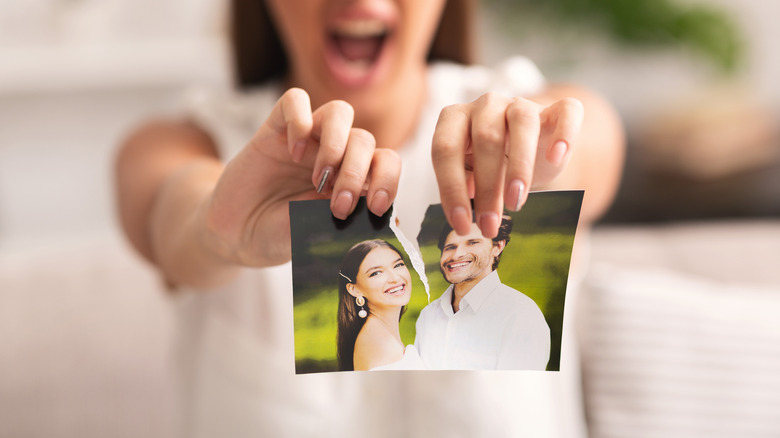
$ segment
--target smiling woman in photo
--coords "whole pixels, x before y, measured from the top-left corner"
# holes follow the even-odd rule
[[[346,253],[339,271],[338,349],[339,368],[343,371],[389,369],[422,369],[422,363],[413,345],[404,347],[399,330],[399,321],[411,296],[411,277],[401,252],[383,239],[360,241]]]

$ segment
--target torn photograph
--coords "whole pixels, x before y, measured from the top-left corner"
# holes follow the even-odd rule
[[[440,205],[430,205],[417,236],[404,236],[394,225],[394,211],[378,218],[369,212],[363,200],[345,222],[331,216],[329,200],[290,202],[292,250],[295,357],[296,374],[344,371],[383,370],[559,370],[564,306],[571,254],[583,196],[583,191],[532,192],[520,213],[505,212],[496,238],[484,238],[475,223],[467,235],[459,235],[448,225]]]

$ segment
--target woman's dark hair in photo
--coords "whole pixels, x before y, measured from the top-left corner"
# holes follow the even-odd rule
[[[232,53],[234,61],[234,78],[237,85],[242,88],[250,87],[284,75],[287,69],[288,62],[281,40],[272,20],[264,0],[231,0],[230,20]],[[446,4],[428,56],[429,60],[446,60],[466,65],[472,63],[475,0],[448,0]]]
[[[401,252],[391,244],[381,239],[361,241],[351,247],[344,256],[338,273],[339,285],[339,298],[337,322],[337,355],[340,371],[354,371],[353,356],[356,339],[366,320],[358,316],[359,309],[353,296],[347,291],[347,284],[354,284],[361,264],[370,251],[377,248],[382,247],[391,249],[403,258]],[[369,313],[367,298],[364,307]]]

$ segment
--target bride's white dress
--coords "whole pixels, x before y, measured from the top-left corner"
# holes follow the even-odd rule
[[[370,369],[370,371],[383,370],[421,370],[425,369],[421,358],[417,350],[413,344],[406,346],[403,357],[398,361]]]

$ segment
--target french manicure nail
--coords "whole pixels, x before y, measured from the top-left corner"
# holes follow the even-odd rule
[[[321,174],[317,188],[317,193],[322,193],[332,169],[329,167],[325,167],[321,172]]]
[[[378,215],[382,214],[388,210],[389,206],[389,197],[388,193],[384,190],[378,190],[374,195],[371,202],[370,209],[372,212]]]
[[[457,231],[459,228],[463,230],[467,230],[470,226],[471,222],[471,218],[465,208],[461,206],[457,206],[452,209],[450,214],[451,222],[452,227]]]
[[[478,221],[478,225],[484,237],[489,238],[494,238],[497,234],[499,223],[499,219],[497,214],[493,212],[489,212],[487,213],[483,213],[479,216]]]
[[[507,200],[512,200],[515,202],[511,205],[511,209],[516,212],[520,210],[522,203],[525,190],[525,185],[520,179],[516,179],[511,181],[507,189]]]
[[[568,144],[564,141],[557,141],[551,148],[548,153],[547,157],[549,162],[557,166],[561,164],[566,154],[568,149]]]
[[[300,140],[293,145],[291,156],[293,161],[297,163],[301,161],[305,152],[306,142],[305,140]]]
[[[347,218],[352,207],[354,197],[351,192],[345,190],[340,192],[337,196],[333,204],[333,208],[332,208],[334,216],[338,218],[343,220]]]

